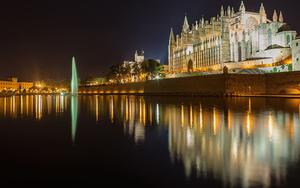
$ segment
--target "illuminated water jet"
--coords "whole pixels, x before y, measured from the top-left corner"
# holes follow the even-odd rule
[[[71,94],[73,95],[77,95],[78,93],[78,79],[77,74],[76,61],[74,56],[72,59],[72,72],[71,87]]]
[[[78,111],[78,95],[77,97],[78,91],[78,81],[76,64],[75,57],[73,57],[72,60],[72,70],[71,87],[71,125],[72,123],[71,128],[72,142],[75,143],[77,127]]]
[[[72,123],[71,128],[72,142],[75,143],[77,127],[78,113],[78,97],[76,96],[71,96],[71,125]]]

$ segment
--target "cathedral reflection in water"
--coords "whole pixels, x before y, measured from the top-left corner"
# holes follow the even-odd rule
[[[168,147],[172,163],[182,162],[187,178],[193,176],[202,177],[211,176],[223,181],[224,183],[234,185],[239,182],[246,187],[253,183],[260,185],[269,186],[272,178],[280,184],[284,182],[289,167],[299,162],[300,148],[299,131],[300,99],[234,98],[229,99],[217,98],[196,98],[162,97],[122,96],[78,96],[78,113],[88,113],[100,126],[109,124],[116,125],[123,125],[124,134],[128,135],[138,145],[152,141],[147,136],[147,130],[151,128],[168,130]],[[48,116],[61,116],[72,110],[77,112],[77,102],[76,109],[71,109],[71,98],[67,96],[32,96],[27,96],[16,96],[0,98],[0,118],[33,118],[40,120]]]

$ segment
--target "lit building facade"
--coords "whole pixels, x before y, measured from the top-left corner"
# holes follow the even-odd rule
[[[144,55],[144,51],[140,51],[142,52],[140,53],[139,54],[137,50],[135,53],[135,62],[140,63],[144,62],[145,59]]]
[[[274,11],[272,20],[268,19],[263,3],[260,7],[259,12],[248,12],[242,1],[237,13],[234,8],[229,6],[226,10],[222,7],[219,15],[210,19],[209,21],[202,18],[190,27],[187,16],[185,18],[181,34],[175,36],[172,28],[169,40],[168,56],[169,72],[181,72],[194,71],[212,68],[222,69],[224,65],[238,63],[240,67],[242,62],[252,63],[253,65],[270,64],[282,61],[282,60],[292,56],[292,52],[291,45],[292,41],[296,39],[297,33],[288,26],[284,21],[282,12]]]
[[[33,87],[34,84],[31,82],[18,82],[18,79],[16,78],[11,78],[11,80],[0,81],[0,92],[8,90],[12,91],[21,90],[27,90]]]

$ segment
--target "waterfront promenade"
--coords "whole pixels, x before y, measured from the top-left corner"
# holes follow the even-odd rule
[[[262,74],[222,74],[199,76],[179,78],[157,80],[135,83],[113,85],[109,85],[86,87],[82,87],[79,89],[79,93],[84,94],[130,94],[153,95],[185,95],[208,96],[260,96],[283,97],[296,97],[300,96],[300,72],[286,72],[284,73]]]

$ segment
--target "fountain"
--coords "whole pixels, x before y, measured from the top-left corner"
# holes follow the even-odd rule
[[[78,91],[78,81],[76,65],[75,57],[73,57],[72,60],[72,71],[71,88],[71,125],[72,123],[71,130],[72,140],[73,144],[75,143],[76,133],[77,128],[78,110],[78,95],[77,97]]]
[[[71,87],[71,94],[73,95],[77,95],[78,93],[78,80],[77,73],[76,64],[75,57],[73,57],[72,60],[72,72]]]
[[[71,128],[72,142],[75,143],[77,127],[78,113],[78,97],[73,95],[72,97],[71,95],[71,124],[72,124]]]

